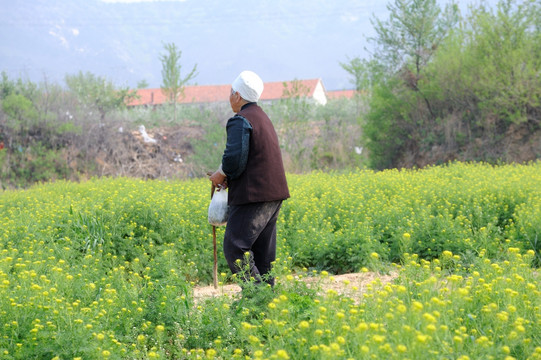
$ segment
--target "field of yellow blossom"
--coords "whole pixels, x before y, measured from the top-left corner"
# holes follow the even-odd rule
[[[274,289],[246,287],[245,297],[220,296],[196,301],[192,293],[195,285],[212,283],[213,258],[211,228],[206,219],[211,187],[207,179],[174,182],[127,179],[94,179],[81,183],[59,182],[39,185],[27,190],[0,192],[0,359],[412,359],[541,359],[541,283],[538,269],[541,262],[541,162],[522,165],[499,165],[455,163],[418,170],[357,171],[288,176],[292,198],[284,202],[279,222],[278,258],[274,270],[278,282]],[[374,282],[359,295],[351,296],[329,291],[323,294],[317,284],[333,274],[367,270],[399,273],[391,283]],[[232,281],[219,245],[219,269],[221,285]],[[218,242],[223,236],[223,227],[219,227]],[[348,283],[343,286],[356,288],[358,284]]]

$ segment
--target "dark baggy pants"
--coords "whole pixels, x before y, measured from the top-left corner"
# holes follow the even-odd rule
[[[263,202],[243,205],[231,205],[229,211],[229,217],[225,232],[223,247],[225,257],[232,272],[236,274],[248,268],[249,273],[244,273],[244,280],[248,280],[250,276],[258,283],[264,281],[272,286],[274,285],[274,278],[269,278],[263,275],[268,274],[271,269],[271,264],[276,258],[276,223],[282,202],[282,201]]]

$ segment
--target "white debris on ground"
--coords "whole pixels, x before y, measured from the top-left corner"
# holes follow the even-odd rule
[[[146,129],[144,125],[140,125],[139,127],[139,131],[142,137],[143,137],[143,141],[146,143],[153,143],[153,144],[157,143],[157,140],[150,137],[146,131]]]
[[[181,154],[176,154],[174,158],[173,159],[174,162],[177,162],[182,163],[183,161],[182,156],[181,158]]]

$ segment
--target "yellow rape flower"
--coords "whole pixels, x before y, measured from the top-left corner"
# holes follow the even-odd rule
[[[380,344],[378,343],[383,343],[385,340],[385,336],[381,335],[374,335],[372,338],[372,339],[374,342]]]
[[[424,313],[423,316],[423,318],[427,321],[431,323],[435,323],[437,320],[433,315],[428,313]]]
[[[309,324],[307,321],[301,321],[299,324],[299,328],[304,329],[309,328],[310,325]]]
[[[417,334],[416,340],[420,343],[424,344],[428,342],[429,338],[429,336],[428,335],[420,334],[418,336]]]
[[[405,353],[407,351],[407,347],[404,345],[401,344],[397,345],[397,351],[400,353]]]
[[[259,343],[259,339],[255,336],[254,335],[250,335],[248,338],[250,342],[255,343]]]
[[[423,308],[424,307],[422,303],[417,301],[413,301],[412,303],[412,307],[414,310],[421,311]]]

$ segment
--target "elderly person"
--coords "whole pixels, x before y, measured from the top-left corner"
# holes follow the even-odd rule
[[[290,197],[277,135],[270,119],[257,103],[264,86],[259,76],[252,71],[243,71],[233,82],[229,99],[232,110],[236,114],[228,120],[226,128],[227,134],[226,146],[219,169],[210,176],[213,185],[219,188],[229,187],[228,200],[230,210],[224,237],[223,248],[225,257],[232,272],[237,273],[245,268],[249,269],[250,274],[245,274],[244,281],[250,277],[257,283],[265,282],[273,286],[274,279],[269,273],[276,256],[276,224],[282,201]]]

